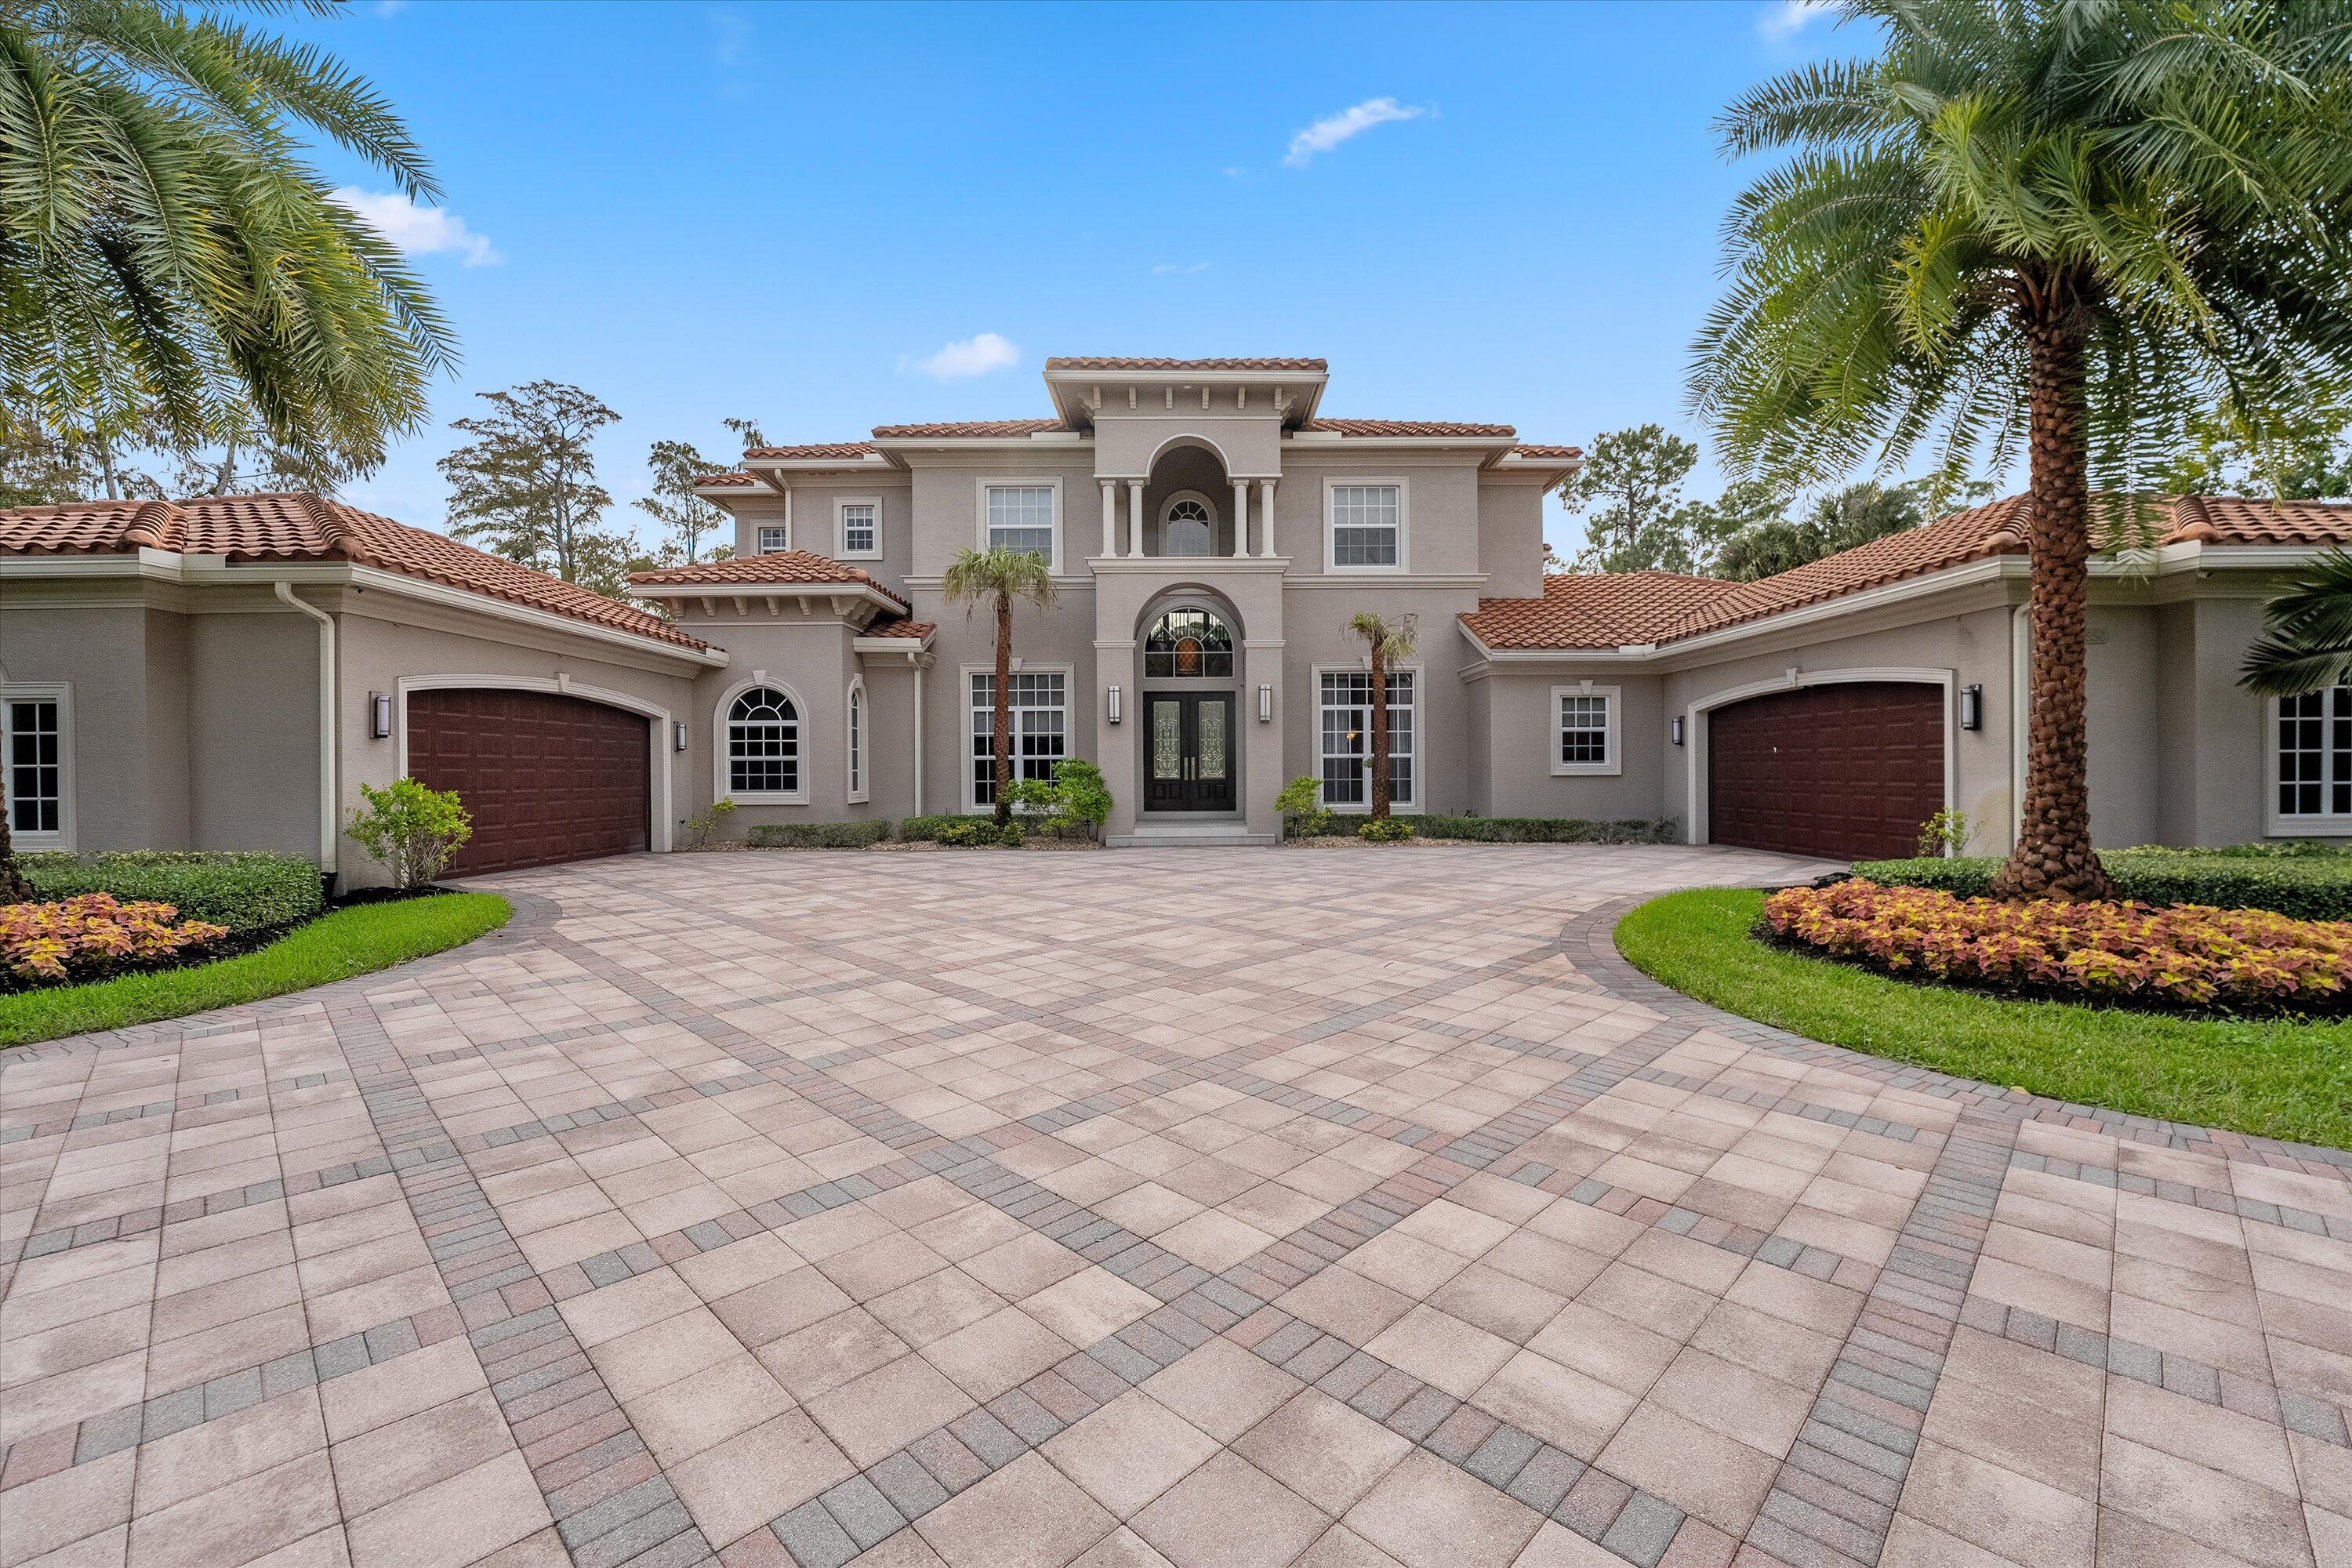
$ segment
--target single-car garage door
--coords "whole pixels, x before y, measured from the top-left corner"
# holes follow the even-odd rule
[[[1716,710],[1707,716],[1708,837],[1713,843],[1843,859],[1913,855],[1920,826],[1945,804],[1944,695],[1940,686],[1872,682],[1821,685],[1750,700]]]
[[[646,849],[649,831],[649,763],[647,719],[609,707],[554,693],[471,689],[412,691],[406,700],[407,763],[411,774],[433,789],[456,790],[472,818],[473,836],[449,866],[451,876],[491,872]]]

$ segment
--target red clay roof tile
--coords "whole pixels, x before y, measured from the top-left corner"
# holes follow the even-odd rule
[[[1507,437],[1517,435],[1515,427],[1506,424],[1444,422],[1440,421],[1340,418],[1316,418],[1304,421],[1299,429],[1359,437]]]
[[[857,635],[866,637],[899,638],[920,640],[930,636],[935,629],[935,625],[903,617],[887,621],[877,621],[860,631]]]
[[[748,448],[744,455],[747,459],[773,460],[856,460],[873,455],[876,450],[869,442],[821,443],[793,446],[776,446]]]
[[[754,475],[735,471],[698,476],[693,482],[698,487],[750,487],[757,485],[761,482]]]
[[[868,572],[806,551],[783,551],[631,574],[631,583],[645,586],[710,585],[719,587],[793,584],[842,584],[871,587],[904,607],[906,599],[875,581]]]
[[[1071,431],[1076,428],[1057,419],[1016,419],[887,426],[875,427],[872,433],[875,439],[941,439],[1005,437],[1045,432]]]
[[[1320,358],[1265,358],[1262,357],[1192,359],[1102,356],[1048,357],[1044,367],[1048,371],[1060,370],[1258,371],[1292,371],[1319,373],[1328,371],[1328,362]]]
[[[142,547],[192,554],[217,554],[239,562],[315,559],[348,561],[697,650],[709,647],[655,616],[512,561],[485,552],[438,533],[411,527],[311,493],[194,498],[177,502],[92,501],[0,510],[0,554],[123,554]]]

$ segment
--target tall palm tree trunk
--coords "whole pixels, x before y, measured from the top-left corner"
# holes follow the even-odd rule
[[[15,854],[5,784],[0,784],[0,905],[32,901],[35,897],[34,891],[23,872]]]
[[[1391,815],[1391,795],[1389,725],[1385,689],[1386,667],[1379,639],[1374,638],[1370,657],[1370,761],[1371,792],[1369,815],[1372,820],[1385,819]]]
[[[2086,468],[2085,339],[2083,314],[2071,288],[2062,281],[2046,285],[2021,308],[2030,363],[2030,605],[2031,650],[2027,782],[2016,847],[1990,886],[1994,898],[2111,898],[2114,889],[2093,847],[2089,815],[2085,721],[2090,498]]]
[[[1000,828],[1009,824],[1011,812],[1009,795],[1012,781],[1010,680],[1013,630],[1012,599],[1008,594],[999,593],[996,598],[996,631],[992,721],[994,762],[994,820]]]

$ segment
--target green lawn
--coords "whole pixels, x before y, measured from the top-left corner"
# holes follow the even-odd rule
[[[357,905],[331,912],[256,952],[184,969],[128,975],[85,984],[0,994],[0,1047],[28,1044],[86,1032],[108,1030],[267,998],[381,969],[451,947],[504,925],[512,912],[506,899],[487,893],[452,893],[419,899]]]
[[[1630,962],[1664,984],[1734,1013],[1815,1039],[1999,1085],[2131,1113],[2337,1147],[2352,1147],[2352,1024],[2187,1020],[2125,1011],[2010,1000],[1913,984],[1766,946],[1749,936],[1764,896],[1754,890],[1684,891],[1643,904],[1615,928],[1617,946]]]

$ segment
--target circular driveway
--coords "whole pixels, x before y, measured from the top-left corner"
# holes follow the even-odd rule
[[[614,860],[486,879],[519,906],[509,931],[439,958],[267,1005],[1,1055],[0,1568],[272,1568],[826,1564],[1532,1565],[2350,1563],[2352,1553],[2352,1197],[2343,1156],[2050,1104],[1799,1040],[1664,993],[1616,959],[1607,932],[1628,903],[1676,887],[1789,880],[1818,868],[1771,855],[1685,847],[684,855]]]

